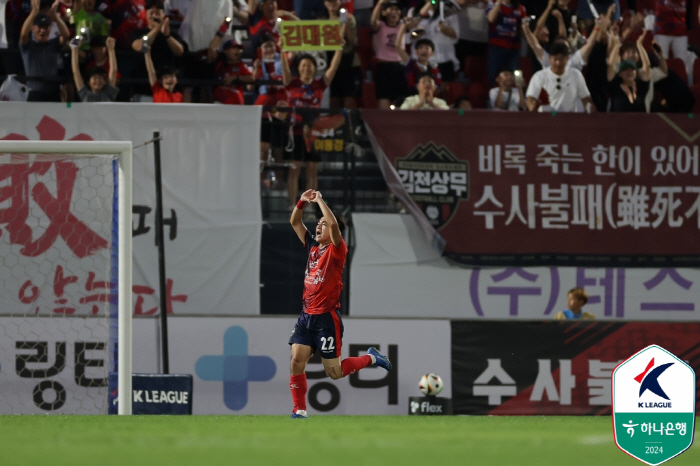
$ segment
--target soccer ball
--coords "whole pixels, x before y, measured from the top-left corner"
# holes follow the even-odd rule
[[[442,391],[444,385],[443,381],[439,375],[433,373],[429,373],[422,376],[419,383],[419,388],[421,392],[425,395],[434,396],[438,394]]]

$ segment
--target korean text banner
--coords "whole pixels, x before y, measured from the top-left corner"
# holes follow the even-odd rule
[[[250,291],[259,288],[259,273],[261,220],[258,161],[249,155],[258,151],[261,107],[195,105],[135,104],[77,104],[69,108],[56,104],[3,103],[0,115],[0,139],[59,140],[133,141],[133,293],[134,315],[151,315],[159,312],[158,252],[155,246],[155,189],[153,144],[143,144],[153,139],[154,131],[160,131],[166,271],[166,301],[169,314],[259,314],[259,293]],[[53,306],[53,300],[63,299],[61,292],[86,291],[92,287],[90,256],[80,259],[82,265],[67,277],[63,271],[78,259],[69,241],[58,235],[51,246],[59,248],[61,257],[52,259],[43,251],[37,252],[36,261],[49,269],[31,280],[41,279],[49,283],[69,283],[55,290],[48,307],[37,310],[40,315],[54,315],[66,311],[67,306]],[[58,204],[49,204],[45,213],[48,217],[73,214],[79,199],[73,193],[83,180],[59,179],[57,185],[70,187],[62,194],[42,179],[29,177],[23,190],[30,192],[43,186],[54,196],[63,196],[72,202],[66,212],[51,212]],[[4,289],[0,298],[1,312],[18,312],[22,307],[22,291],[18,289]],[[1,224],[0,246],[18,255],[24,254],[20,244],[12,243],[12,230],[18,222]],[[29,198],[19,205],[6,198],[0,206],[3,219],[14,218],[33,201]],[[69,314],[84,316],[91,312],[90,304],[71,303]],[[0,182],[7,186],[17,182],[6,175]],[[60,177],[67,172],[51,168]],[[42,235],[40,228],[34,228],[33,235]]]
[[[523,415],[611,415],[611,374],[617,365],[641,349],[651,344],[658,344],[688,363],[697,372],[700,368],[700,350],[697,339],[700,329],[699,323],[684,323],[536,322],[500,322],[452,321],[452,363],[453,407],[456,414]],[[700,400],[700,386],[695,391]]]
[[[280,31],[283,41],[283,50],[288,51],[338,50],[342,48],[343,44],[341,37],[341,26],[339,21],[321,20],[308,20],[304,21],[281,21],[279,24]]]
[[[413,214],[425,218],[445,242],[445,254],[451,258],[472,265],[571,265],[640,267],[697,267],[700,263],[700,250],[695,239],[700,232],[700,156],[696,140],[700,135],[700,125],[688,116],[644,115],[523,114],[500,112],[392,112],[364,109],[362,115],[369,128],[373,144],[388,181]]]

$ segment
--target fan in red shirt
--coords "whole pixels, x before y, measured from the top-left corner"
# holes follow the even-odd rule
[[[258,71],[255,75],[256,79],[261,79],[267,81],[279,81],[280,85],[265,84],[260,86],[258,90],[259,94],[254,105],[273,106],[278,102],[282,100],[286,101],[288,96],[286,88],[282,84],[283,78],[282,73],[281,60],[277,51],[273,36],[264,36],[261,40],[260,51],[261,58],[256,60],[255,67]]]
[[[293,77],[285,51],[281,52],[281,61],[283,76],[283,83],[286,87],[289,94],[289,102],[291,107],[320,108],[324,91],[331,83],[339,67],[342,56],[342,47],[334,52],[334,54],[329,66],[321,78],[315,78],[317,67],[316,60],[311,55],[305,54],[300,55],[297,60],[298,78]],[[320,155],[308,150],[304,134],[310,132],[310,121],[298,121],[294,127],[293,152],[285,152],[285,158],[305,163],[306,177],[306,189],[315,189],[318,185],[318,162],[320,162]],[[287,181],[288,197],[291,204],[297,198],[299,177],[302,165],[298,163],[289,168]],[[344,23],[339,37],[343,38],[345,31]],[[301,114],[308,118],[308,114]],[[341,39],[344,45],[345,40]]]
[[[152,91],[154,103],[183,103],[183,94],[174,90],[178,80],[177,76],[178,72],[177,68],[170,66],[166,66],[159,69],[158,74],[156,73],[149,49],[145,54],[145,59],[149,82]]]
[[[255,74],[246,65],[241,59],[243,45],[232,39],[224,43],[223,48],[223,52],[218,55],[214,73],[218,80],[223,83],[214,90],[214,99],[218,102],[225,104],[236,104],[240,105],[244,104],[243,86],[239,85],[232,85],[233,81],[253,82],[255,79]]]
[[[342,218],[335,215],[325,203],[320,192],[312,190],[306,190],[291,213],[290,222],[297,236],[307,249],[308,257],[304,281],[303,304],[302,310],[289,341],[291,348],[291,365],[290,388],[294,405],[292,418],[309,418],[306,409],[306,399],[307,383],[305,368],[312,354],[318,349],[321,354],[325,372],[331,378],[336,380],[356,372],[367,366],[381,367],[388,371],[393,368],[389,359],[374,348],[369,348],[366,355],[340,360],[344,328],[339,311],[340,306],[339,299],[343,286],[342,278],[348,250],[347,246],[342,236],[344,225]],[[312,236],[302,221],[302,211],[308,202],[315,202],[323,215],[316,227],[316,235]]]

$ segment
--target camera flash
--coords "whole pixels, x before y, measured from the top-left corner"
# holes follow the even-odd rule
[[[344,14],[348,11],[344,8],[342,8],[338,11],[342,14]]]
[[[231,22],[232,20],[232,18],[230,17],[226,17],[225,20],[227,22]]]

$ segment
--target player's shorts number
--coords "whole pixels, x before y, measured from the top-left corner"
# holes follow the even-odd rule
[[[322,344],[321,351],[331,351],[335,350],[334,341],[334,337],[321,337]]]

